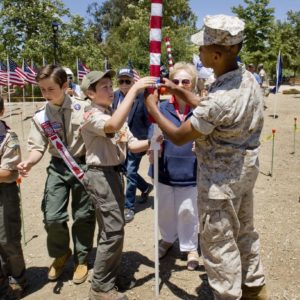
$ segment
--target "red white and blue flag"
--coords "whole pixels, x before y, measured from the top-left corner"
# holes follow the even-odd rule
[[[19,67],[17,65],[14,61],[9,58],[8,59],[8,81],[10,85],[16,85],[23,86],[25,83],[26,76],[22,69]]]
[[[31,84],[33,84],[37,85],[36,78],[35,80],[36,74],[36,73],[34,69],[29,66],[26,62],[24,62],[23,69],[24,72],[26,76],[26,79],[25,80]]]
[[[78,80],[82,80],[84,76],[90,72],[90,70],[86,65],[82,63],[78,60],[78,64],[77,68],[78,72]]]
[[[6,64],[1,61],[0,62],[0,85],[5,85],[5,87],[8,83],[7,84],[8,77],[7,72],[7,68]]]

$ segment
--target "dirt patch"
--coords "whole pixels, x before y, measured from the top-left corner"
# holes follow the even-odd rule
[[[290,300],[300,299],[300,131],[296,132],[296,145],[294,149],[294,116],[300,121],[300,100],[293,95],[286,95],[278,94],[269,96],[266,100],[268,108],[265,112],[265,123],[262,135],[262,143],[260,157],[261,171],[255,189],[255,224],[261,238],[261,252],[267,280],[271,295],[271,299]],[[71,280],[73,267],[71,259],[64,274],[58,282],[47,282],[47,269],[52,260],[48,256],[46,245],[46,236],[43,225],[40,207],[46,175],[46,169],[49,159],[48,153],[32,171],[28,179],[24,179],[21,186],[23,211],[24,212],[26,244],[24,248],[29,286],[25,299],[48,299],[88,299],[88,292],[91,285],[88,281],[80,285],[74,285]],[[124,253],[122,261],[120,282],[124,285],[130,285],[131,281],[135,282],[135,287],[125,292],[130,300],[155,299],[154,262],[154,224],[153,197],[149,202],[143,205],[137,204],[138,211],[133,222],[126,226]],[[180,253],[176,244],[167,257],[160,261],[160,299],[194,299],[213,300],[209,287],[205,271],[201,257],[199,268],[195,271],[187,271],[186,266],[186,257]],[[25,104],[19,103],[6,107],[6,120],[18,134],[22,143],[23,157],[27,157],[26,148],[26,139],[30,125],[30,118],[37,106],[30,103]],[[271,169],[272,139],[269,138],[272,133],[272,128],[276,128],[275,139],[275,153],[272,177],[268,175]],[[146,177],[148,163],[145,158],[142,163],[141,173]],[[95,247],[89,258],[90,270],[91,274],[95,252]],[[12,117],[7,116],[11,111]],[[274,118],[275,113],[278,117]]]

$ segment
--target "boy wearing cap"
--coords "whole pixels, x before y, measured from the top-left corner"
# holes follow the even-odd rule
[[[149,194],[152,190],[153,186],[145,181],[138,173],[139,166],[142,158],[145,154],[145,152],[139,153],[133,153],[128,151],[125,164],[126,170],[126,176],[127,180],[125,196],[125,210],[124,212],[125,222],[129,222],[133,220],[135,211],[135,205],[136,189],[138,188],[141,192],[141,202],[146,202]],[[140,92],[137,96],[130,110],[127,120],[128,127],[134,136],[139,139],[147,139],[150,125],[148,118],[147,111],[144,102],[144,94]],[[134,83],[134,74],[132,69],[124,67],[119,70],[117,75],[118,79],[119,89],[114,92],[114,97],[112,105],[113,110],[116,110],[117,108],[123,100]]]
[[[50,165],[47,169],[47,177],[42,204],[45,228],[47,232],[47,245],[49,256],[55,258],[48,271],[48,279],[53,281],[58,279],[63,272],[65,265],[72,253],[70,246],[70,237],[68,225],[69,218],[68,207],[71,193],[72,195],[72,237],[74,248],[73,257],[75,262],[73,277],[73,282],[77,284],[83,283],[87,278],[88,274],[87,257],[92,248],[95,224],[95,213],[80,176],[86,168],[85,163],[85,149],[82,137],[80,133],[80,125],[83,118],[84,108],[88,102],[78,100],[65,94],[67,87],[67,75],[64,69],[55,65],[47,65],[38,71],[36,78],[43,96],[47,101],[46,105],[33,116],[31,127],[28,140],[29,157],[18,165],[19,172],[23,176],[27,177],[31,168],[39,162],[47,149],[51,155]]]
[[[123,188],[120,173],[120,168],[126,157],[127,147],[133,152],[140,152],[145,151],[149,148],[149,144],[148,140],[138,141],[132,134],[128,128],[126,120],[137,94],[146,87],[154,83],[155,79],[149,77],[141,79],[133,85],[127,94],[124,100],[112,114],[111,106],[113,99],[112,77],[116,73],[113,71],[102,72],[98,71],[92,71],[86,75],[83,79],[81,87],[86,96],[91,100],[91,104],[86,110],[81,131],[87,149],[86,158],[88,168],[85,179],[88,193],[89,193],[93,202],[99,227],[100,237],[98,244],[91,287],[89,295],[89,300],[101,300],[99,299],[117,300],[128,299],[125,295],[118,292],[114,289],[122,254],[124,235],[124,201]]]
[[[201,250],[210,285],[212,288],[215,300],[235,300],[239,299],[250,300],[267,300],[265,280],[259,253],[259,238],[253,224],[253,189],[258,173],[258,155],[260,143],[259,139],[263,125],[263,104],[259,87],[251,73],[238,66],[236,57],[242,46],[244,22],[236,17],[222,15],[206,16],[204,20],[204,30],[192,36],[192,42],[199,46],[200,58],[204,66],[214,69],[216,80],[210,87],[208,96],[200,99],[166,80],[164,85],[174,94],[178,95],[188,103],[196,107],[191,118],[177,128],[162,115],[156,106],[156,97],[150,94],[145,101],[149,112],[161,128],[175,144],[181,145],[191,140],[195,140],[199,171],[198,175],[198,201],[200,220],[200,238]]]

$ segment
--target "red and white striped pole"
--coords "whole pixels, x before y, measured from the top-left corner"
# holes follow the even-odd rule
[[[161,53],[162,31],[162,20],[163,4],[163,0],[151,0],[151,6],[150,29],[150,45],[149,49],[150,53],[150,76],[156,77],[158,84],[160,81],[160,75]],[[157,298],[159,295],[159,254],[158,250],[159,248],[158,241],[159,237],[158,226],[158,201],[159,201],[157,192],[158,178],[158,152],[161,146],[156,142],[154,142],[154,138],[152,138],[151,145],[151,150],[153,150],[154,156],[154,233],[155,255],[155,294]],[[159,129],[157,124],[153,124],[154,128],[154,132],[153,137],[158,133]],[[153,93],[154,89],[150,90],[150,92]]]
[[[173,68],[174,64],[173,58],[172,55],[172,51],[171,46],[170,39],[171,38],[167,37],[165,38],[165,42],[167,50],[168,62],[169,70],[171,70]]]
[[[160,79],[160,74],[161,52],[162,30],[162,16],[163,4],[163,0],[151,0],[151,7],[150,30],[150,76],[156,77],[159,82]]]

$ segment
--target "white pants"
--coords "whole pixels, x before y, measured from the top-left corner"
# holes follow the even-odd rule
[[[186,187],[179,187],[169,186],[158,182],[157,190],[158,198],[158,220],[161,236],[163,240],[169,243],[174,243],[178,237],[179,241],[180,251],[187,252],[197,250],[198,246],[198,218],[197,195],[197,187],[190,186]]]

